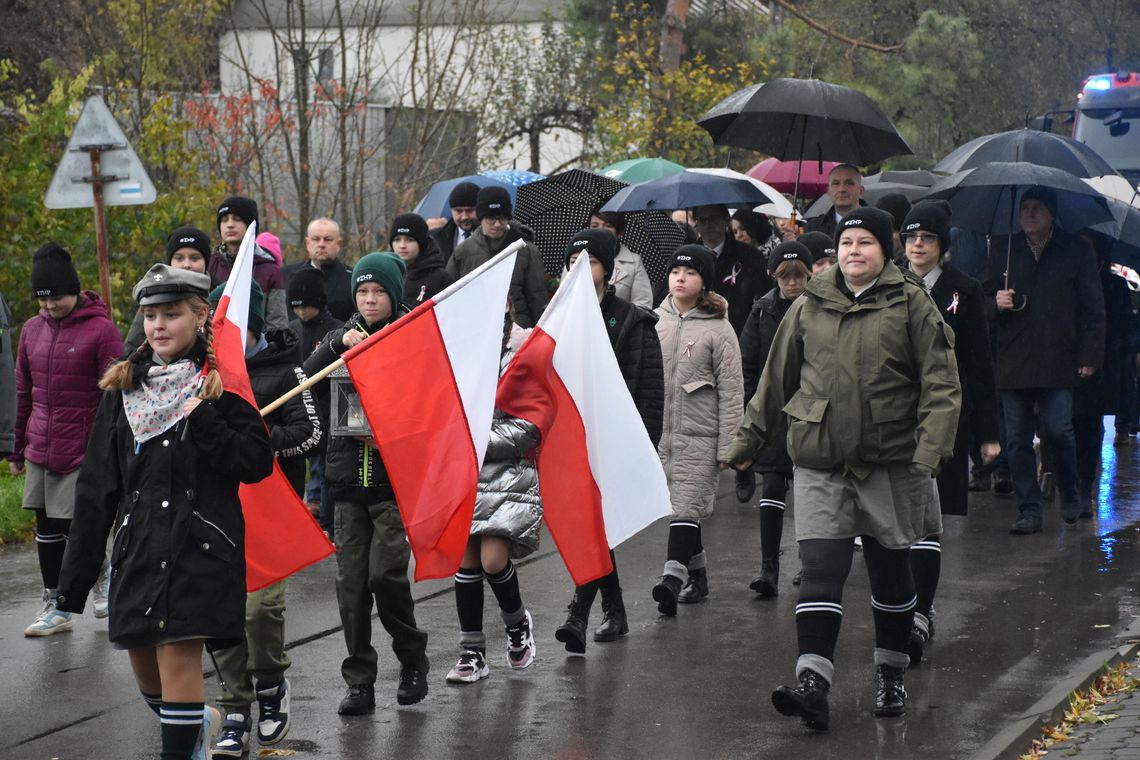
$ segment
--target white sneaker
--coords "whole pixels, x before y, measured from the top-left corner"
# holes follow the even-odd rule
[[[92,591],[93,603],[93,613],[95,618],[100,619],[108,617],[109,610],[110,571],[109,564],[105,561],[101,569],[95,586]]]
[[[533,623],[531,614],[528,610],[520,623],[515,626],[508,626],[506,629],[508,641],[508,662],[511,668],[518,669],[523,669],[527,667],[533,662],[536,651],[536,646],[532,631]]]
[[[863,547],[863,541],[862,536],[854,536],[854,546],[857,550],[861,550]]]
[[[211,760],[211,749],[220,731],[222,721],[220,712],[212,706],[204,706],[203,720],[201,729],[190,760]]]
[[[251,718],[239,713],[227,714],[225,720],[221,725],[219,738],[212,745],[211,754],[213,758],[232,757],[239,758],[249,752],[252,723]]]
[[[72,630],[74,625],[71,614],[57,610],[55,600],[56,590],[45,589],[43,595],[44,607],[33,623],[26,628],[23,634],[27,637],[39,637],[48,636],[61,632]]]
[[[456,664],[447,674],[446,681],[452,683],[474,683],[490,675],[490,670],[481,652],[473,650],[465,650],[458,660]]]

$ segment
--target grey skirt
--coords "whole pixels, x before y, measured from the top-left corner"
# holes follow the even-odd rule
[[[78,469],[65,473],[54,471],[29,461],[25,461],[25,479],[23,495],[23,508],[33,510],[46,510],[47,517],[58,519],[72,519],[74,513],[75,491]]]
[[[886,548],[896,549],[908,548],[927,536],[942,533],[941,514],[935,479],[928,475],[911,473],[907,463],[877,467],[863,480],[842,472],[796,467],[794,471],[795,526],[797,540],[848,538],[870,535]]]

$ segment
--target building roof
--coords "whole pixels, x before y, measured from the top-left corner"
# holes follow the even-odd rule
[[[456,3],[449,0],[308,0],[305,4],[305,26],[315,30],[337,25],[336,10],[338,3],[345,27],[372,25],[385,26],[410,26],[415,24],[417,12],[428,14],[427,22],[433,24],[453,24],[464,19],[457,5],[475,9],[466,15],[467,20],[474,14],[481,14],[481,19],[491,23],[522,23],[542,21],[549,16],[560,18],[565,10],[566,0],[485,0],[476,2]],[[292,0],[234,0],[232,7],[232,28],[248,30],[285,27],[288,22],[287,12],[290,6],[296,6]]]

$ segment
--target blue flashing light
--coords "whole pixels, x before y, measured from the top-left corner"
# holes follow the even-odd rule
[[[1088,79],[1084,86],[1084,90],[1089,91],[1106,91],[1113,88],[1112,76],[1097,76]]]

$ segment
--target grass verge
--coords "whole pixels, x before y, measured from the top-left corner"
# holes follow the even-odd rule
[[[0,470],[0,545],[4,545],[28,542],[34,538],[34,512],[22,509],[23,476],[12,476],[5,465]]]

